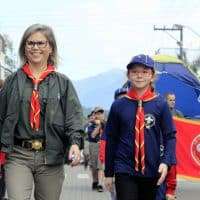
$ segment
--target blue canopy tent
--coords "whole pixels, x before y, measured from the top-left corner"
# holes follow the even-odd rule
[[[189,71],[184,65],[182,61],[174,57],[163,55],[155,55],[153,58],[155,62],[155,67],[157,74],[156,86],[156,90],[162,95],[163,95],[169,92],[173,92],[176,96],[176,108],[181,111],[184,115],[185,117],[190,118],[200,118],[200,81],[196,78],[194,74]]]

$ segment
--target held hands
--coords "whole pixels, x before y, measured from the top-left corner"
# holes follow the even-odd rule
[[[80,150],[78,146],[79,145],[73,144],[70,148],[69,153],[69,157],[68,155],[70,161],[71,160],[72,161],[70,165],[73,166],[75,166],[79,164],[80,163],[81,153],[80,155]]]
[[[157,182],[157,185],[161,185],[165,179],[168,171],[168,166],[166,164],[162,163],[159,165],[158,173],[160,174],[160,177]]]
[[[113,191],[113,177],[105,177],[104,183],[107,190],[111,192]]]

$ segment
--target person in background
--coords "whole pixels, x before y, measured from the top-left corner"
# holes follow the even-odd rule
[[[174,161],[174,165],[171,166],[168,172],[165,183],[164,184],[166,185],[162,187],[164,187],[166,196],[166,200],[175,200],[176,198],[176,188],[177,184],[176,175],[176,165]],[[183,113],[175,108],[176,102],[176,98],[175,93],[171,92],[168,92],[165,97],[171,112],[173,116],[180,117],[184,117]],[[172,157],[172,160],[175,160],[175,158],[173,159]]]
[[[85,169],[87,169],[89,162],[89,145],[88,132],[88,128],[93,124],[95,119],[94,113],[92,110],[91,113],[90,112],[87,116],[87,122],[84,127],[84,131],[86,135],[85,135],[83,155],[84,155],[84,165]]]
[[[103,167],[102,163],[99,160],[99,156],[98,158],[99,152],[99,146],[100,138],[104,128],[105,123],[104,118],[104,109],[100,107],[96,107],[93,112],[94,118],[94,120],[88,128],[88,132],[89,148],[89,165],[91,170],[93,183],[92,184],[92,189],[101,192],[103,192],[103,177],[104,179]]]
[[[172,92],[170,92],[166,94],[165,97],[168,104],[171,112],[173,116],[180,117],[184,117],[183,113],[175,108],[176,101],[176,97],[174,93]]]
[[[92,112],[88,114],[87,118],[87,122],[84,127],[85,132],[88,132],[88,127],[89,127],[94,123],[95,119],[94,111],[90,111]]]
[[[154,62],[150,56],[144,54],[135,56],[127,66],[127,77],[131,83],[131,87],[126,96],[113,102],[109,114],[105,129],[106,135],[105,169],[105,185],[108,190],[112,192],[113,184],[113,177],[115,177],[115,182],[117,197],[117,199],[124,200],[155,200],[156,196],[157,186],[163,183],[166,177],[168,168],[171,164],[171,154],[175,154],[175,145],[176,139],[175,135],[176,131],[173,122],[169,108],[165,100],[160,95],[156,94],[152,85],[155,78]],[[161,138],[160,131],[164,141],[164,148],[165,148],[163,157],[160,157],[160,144]]]
[[[19,70],[7,78],[0,94],[0,123],[1,151],[6,153],[5,173],[7,193],[10,200],[30,200],[34,184],[34,194],[35,200],[59,200],[64,179],[64,161],[66,149],[69,145],[69,157],[72,161],[70,165],[74,166],[78,165],[80,160],[80,147],[82,138],[81,133],[83,132],[82,121],[83,118],[82,109],[75,90],[69,78],[62,74],[56,72],[57,62],[57,46],[54,34],[52,28],[48,26],[40,24],[34,24],[27,28],[23,34],[19,48],[19,55],[21,63]]]
[[[156,200],[175,200],[176,198],[176,189],[177,185],[176,172],[176,163],[175,158],[172,158],[173,163],[169,169],[167,174],[166,179],[163,183],[158,189],[157,193]],[[171,112],[173,116],[180,117],[184,117],[182,113],[179,110],[175,109],[175,102],[176,98],[174,93],[170,92],[165,95],[165,97]]]

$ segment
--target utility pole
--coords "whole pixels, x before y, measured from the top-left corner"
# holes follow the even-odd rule
[[[183,27],[184,27],[183,25],[175,24],[174,24],[172,28],[168,28],[164,26],[165,27],[159,28],[154,25],[154,31],[179,31],[180,33],[180,39],[178,40],[173,37],[170,35],[175,41],[176,39],[177,44],[179,47],[179,58],[182,60],[184,60],[183,44]]]

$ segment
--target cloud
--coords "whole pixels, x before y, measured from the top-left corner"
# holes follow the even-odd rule
[[[13,38],[16,49],[24,30],[30,25],[37,22],[48,24],[53,27],[57,38],[61,60],[61,64],[60,71],[64,72],[74,79],[79,79],[105,71],[114,67],[123,68],[133,55],[140,53],[154,54],[155,50],[162,47],[177,47],[176,41],[172,39],[165,33],[161,31],[153,31],[153,24],[161,27],[165,25],[171,28],[173,24],[181,24],[189,26],[195,29],[195,31],[200,32],[199,22],[200,16],[199,10],[200,6],[198,0],[170,0],[166,1],[160,0],[100,0],[79,0],[73,1],[57,0],[49,2],[48,0],[36,0],[27,4],[25,0],[17,1],[12,1],[8,0],[3,2],[4,8],[0,14],[0,31],[6,32]],[[184,31],[184,43],[187,47],[191,46],[193,38],[198,38],[186,28]],[[171,34],[179,40],[179,32]]]

